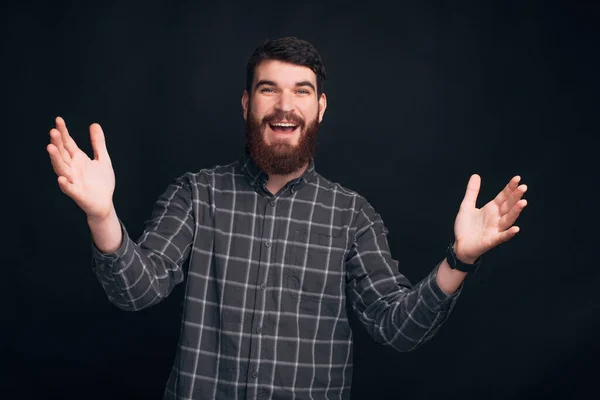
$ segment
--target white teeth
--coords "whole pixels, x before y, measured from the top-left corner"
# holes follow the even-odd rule
[[[296,125],[289,123],[275,123],[271,125],[274,125],[272,126],[287,127],[295,127]]]

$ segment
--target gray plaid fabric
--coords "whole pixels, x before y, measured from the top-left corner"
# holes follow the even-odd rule
[[[274,196],[266,190],[267,175],[257,167],[245,152],[235,163],[184,174],[173,181],[159,198],[140,238],[133,242],[121,221],[123,244],[113,254],[101,254],[92,241],[93,268],[110,301],[123,310],[136,311],[157,303],[167,296],[177,284],[187,278],[181,330],[175,361],[164,392],[164,399],[349,399],[352,375],[352,335],[347,316],[346,301],[375,341],[401,351],[411,351],[434,336],[451,311],[463,287],[451,296],[446,295],[436,283],[437,264],[428,276],[414,286],[398,271],[397,262],[391,257],[387,241],[387,231],[380,217],[366,200],[358,194],[326,179],[315,171],[313,161],[303,176],[290,182]]]

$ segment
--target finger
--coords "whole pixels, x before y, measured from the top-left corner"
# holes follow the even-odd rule
[[[477,174],[472,174],[469,180],[464,198],[460,206],[472,207],[472,208],[476,207],[477,196],[478,196],[481,184],[481,177]]]
[[[73,158],[79,149],[75,142],[69,134],[64,121],[61,117],[56,117],[56,128],[60,131],[61,135],[62,141],[71,158]]]
[[[105,137],[102,129],[100,125],[95,123],[90,126],[90,137],[94,155],[94,160],[100,160],[108,157],[108,150],[107,152]]]
[[[66,164],[70,165],[71,159],[70,155],[65,148],[62,140],[60,130],[53,128],[50,132],[51,143],[56,147],[60,155]]]
[[[507,200],[510,195],[517,187],[521,179],[521,177],[517,175],[517,176],[513,177],[505,187],[496,197],[494,201],[499,207]]]
[[[51,163],[53,167],[54,172],[59,176],[63,176],[67,178],[72,183],[71,171],[70,166],[65,163],[59,151],[54,144],[48,144],[46,148],[50,156]]]
[[[500,214],[503,215],[507,214],[522,197],[527,190],[528,189],[527,185],[521,185],[515,189],[509,196],[505,202],[500,206]]]
[[[527,205],[527,200],[522,199],[513,206],[500,220],[500,229],[505,229],[513,225],[516,220],[519,216],[522,211]]]
[[[520,230],[521,229],[517,226],[512,226],[512,227],[504,231],[499,233],[497,237],[497,244],[503,243],[506,242],[515,236]]]

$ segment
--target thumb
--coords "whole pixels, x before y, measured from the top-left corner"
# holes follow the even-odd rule
[[[64,176],[59,176],[57,179],[59,186],[59,187],[64,194],[72,198],[73,198],[75,194],[74,187],[73,183],[69,182],[69,180]]]
[[[473,174],[470,178],[467,187],[465,195],[463,200],[461,206],[464,206],[472,208],[476,208],[476,203],[480,188],[481,184],[481,177],[477,174]]]
[[[109,158],[104,134],[102,129],[100,125],[96,123],[90,125],[90,137],[94,155],[94,160],[100,160],[105,158]]]

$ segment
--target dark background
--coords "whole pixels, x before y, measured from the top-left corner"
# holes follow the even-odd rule
[[[453,234],[453,223],[471,173],[483,176],[478,206],[483,206],[517,173],[530,188],[525,196],[529,204],[517,222],[522,231],[512,240],[486,253],[480,273],[469,277],[456,308],[435,339],[413,352],[403,354],[374,343],[356,323],[353,399],[482,399],[585,398],[587,391],[597,392],[600,321],[596,202],[598,142],[598,5],[591,2],[500,1],[465,4],[402,3],[392,6],[373,2],[328,4],[159,2],[129,3],[113,1],[98,3],[27,1],[4,5],[1,11],[4,171],[5,246],[2,276],[2,398],[127,399],[160,399],[173,361],[178,336],[183,284],[161,304],[137,313],[125,313],[110,304],[91,270],[90,236],[83,212],[59,188],[45,148],[55,115],[64,117],[77,144],[92,156],[88,127],[93,121],[102,124],[116,175],[115,209],[133,237],[138,238],[158,196],[176,175],[234,161],[244,149],[240,100],[244,87],[246,61],[255,47],[265,39],[291,35],[311,41],[323,57],[329,77],[325,87],[328,103],[315,164],[322,175],[364,195],[386,221],[393,256],[400,261],[400,270],[415,283],[427,275],[440,259]]]

